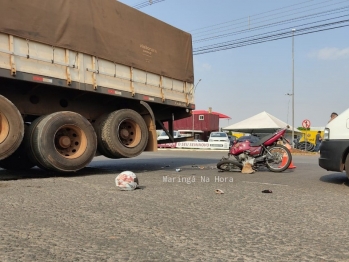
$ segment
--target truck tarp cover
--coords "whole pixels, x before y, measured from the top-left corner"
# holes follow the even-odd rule
[[[193,64],[191,35],[156,19],[115,0],[100,0],[96,1],[86,0],[32,0],[28,1],[18,0],[0,0],[0,32],[59,47],[70,49],[143,70],[176,79],[193,83]]]

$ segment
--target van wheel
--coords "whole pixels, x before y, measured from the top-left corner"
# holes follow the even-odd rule
[[[26,141],[27,132],[29,128],[26,124],[25,127],[25,132],[23,140],[20,145],[18,149],[12,154],[8,157],[6,159],[0,160],[0,167],[9,170],[26,170],[31,168],[35,166],[35,163],[32,162],[30,158],[29,153],[30,149]]]
[[[32,155],[41,167],[48,170],[63,172],[72,172],[77,171],[89,164],[95,155],[97,146],[96,135],[92,126],[83,116],[73,112],[65,111],[63,112],[57,112],[46,116],[38,120],[31,132],[30,142]]]
[[[0,160],[4,159],[14,153],[21,143],[23,139],[24,133],[24,123],[21,115],[16,106],[10,101],[6,98],[0,94]]]
[[[98,141],[100,147],[102,147],[104,152],[107,152],[106,156],[112,156],[112,158],[128,158],[137,156],[143,152],[148,142],[148,130],[144,120],[136,111],[129,109],[121,109],[113,112],[108,115],[100,126],[100,131],[96,132],[99,134]]]

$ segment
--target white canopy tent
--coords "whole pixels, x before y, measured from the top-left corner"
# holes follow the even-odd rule
[[[223,128],[223,130],[230,131],[245,133],[272,133],[276,130],[281,128],[285,128],[288,124],[284,122],[264,111],[260,113],[242,121]],[[297,135],[301,135],[299,134],[303,133],[296,129],[294,129],[294,134]],[[290,127],[287,131],[288,134],[292,133],[292,127]]]

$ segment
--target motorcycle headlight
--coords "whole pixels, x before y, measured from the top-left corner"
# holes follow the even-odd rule
[[[324,140],[329,140],[330,138],[330,129],[329,128],[325,128],[324,133]]]

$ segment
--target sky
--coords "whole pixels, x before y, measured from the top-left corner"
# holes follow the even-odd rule
[[[279,30],[289,31],[291,37],[278,40],[208,53],[194,55],[194,75],[196,87],[195,98],[196,109],[206,110],[210,107],[215,111],[228,115],[231,119],[220,120],[220,127],[225,127],[243,120],[264,111],[292,125],[292,94],[292,83],[294,78],[294,127],[301,126],[303,120],[308,119],[313,127],[322,127],[326,125],[332,112],[341,113],[349,107],[349,26],[310,34],[293,36],[294,44],[292,46],[292,28],[301,31],[302,24],[309,23],[308,27],[325,23],[349,19],[349,0],[159,0],[153,0],[153,4],[138,10],[192,34],[194,51],[203,46],[225,42]],[[144,0],[119,0],[130,6],[148,2]],[[293,18],[294,20],[261,29],[256,27],[274,23],[279,23]],[[293,79],[292,48],[294,46],[294,77]],[[201,41],[209,37],[214,37],[211,41]],[[334,26],[348,25],[348,21]],[[225,33],[229,36],[216,38]],[[310,20],[309,15],[317,15]]]

